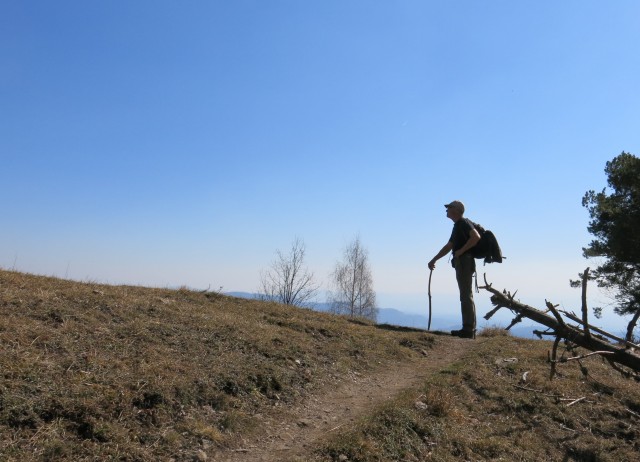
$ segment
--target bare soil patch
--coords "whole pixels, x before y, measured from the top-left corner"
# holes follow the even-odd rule
[[[302,461],[309,460],[314,449],[325,438],[351,428],[352,424],[379,406],[406,390],[419,387],[430,376],[450,364],[460,359],[473,347],[484,340],[480,339],[474,341],[447,337],[446,341],[439,341],[420,358],[412,358],[405,361],[385,364],[372,374],[364,374],[354,373],[344,382],[336,386],[329,386],[288,411],[283,411],[271,416],[257,416],[262,422],[261,432],[253,438],[243,441],[242,447],[216,454],[213,459],[217,461]]]

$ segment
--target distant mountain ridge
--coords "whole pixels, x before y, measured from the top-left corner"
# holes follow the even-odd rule
[[[428,322],[428,317],[424,315],[406,313],[400,310],[393,308],[379,308],[377,324],[389,324],[407,327],[422,328],[426,329]],[[330,303],[324,302],[314,302],[308,307],[316,311],[326,312],[330,312]],[[254,299],[260,298],[258,294],[246,292],[229,292],[225,294],[239,298]]]
[[[409,313],[403,311],[395,308],[379,308],[377,324],[386,324],[412,328],[427,329],[428,321],[428,315]],[[460,328],[457,324],[457,319],[453,317],[444,317],[440,316],[432,319],[432,330],[441,330],[446,331]],[[510,331],[512,335],[523,338],[534,339],[538,338],[532,333],[537,327],[530,325],[514,326]],[[245,292],[227,292],[226,295],[248,299],[256,299],[260,296],[255,293]],[[326,302],[317,302],[312,304],[308,307],[316,311],[326,312],[330,311],[330,304]]]

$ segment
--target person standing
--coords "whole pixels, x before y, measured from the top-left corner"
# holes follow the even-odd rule
[[[465,208],[462,202],[457,200],[445,205],[447,217],[455,223],[448,242],[428,264],[429,270],[434,270],[436,261],[453,251],[453,259],[452,263],[455,270],[460,296],[462,319],[462,330],[451,330],[451,335],[466,338],[475,338],[476,324],[476,316],[472,285],[473,275],[476,271],[475,260],[470,251],[480,240],[480,234],[475,228],[472,222],[464,217]]]

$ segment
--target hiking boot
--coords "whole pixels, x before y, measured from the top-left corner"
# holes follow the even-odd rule
[[[475,331],[470,331],[462,329],[460,330],[452,330],[451,333],[452,336],[456,336],[462,338],[476,339],[475,338]]]

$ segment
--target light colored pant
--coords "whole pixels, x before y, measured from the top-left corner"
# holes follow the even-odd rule
[[[473,298],[473,275],[476,269],[474,258],[469,253],[455,259],[455,263],[456,277],[459,289],[461,306],[462,320],[462,326],[464,331],[474,332],[476,328],[476,315],[475,306]]]

